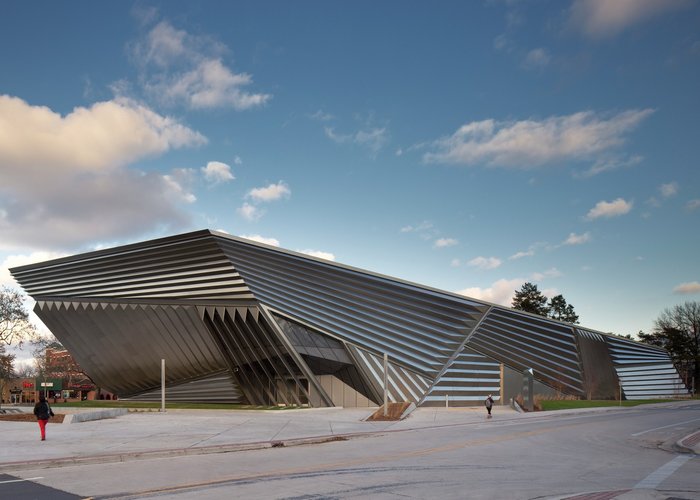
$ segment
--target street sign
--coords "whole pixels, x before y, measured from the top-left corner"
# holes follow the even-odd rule
[[[42,387],[52,387],[54,386],[53,382],[43,382],[39,385]]]

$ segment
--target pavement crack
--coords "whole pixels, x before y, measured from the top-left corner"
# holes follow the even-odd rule
[[[282,427],[275,433],[270,440],[275,440],[280,433],[288,426],[291,421],[291,420],[288,419]]]

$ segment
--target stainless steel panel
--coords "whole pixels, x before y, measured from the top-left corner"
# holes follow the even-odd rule
[[[490,393],[496,401],[500,400],[500,390],[501,384],[500,373],[500,363],[465,347],[452,361],[421,402],[421,406],[459,406],[481,404]]]

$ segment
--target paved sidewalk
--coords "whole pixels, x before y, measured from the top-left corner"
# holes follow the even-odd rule
[[[47,441],[40,441],[38,424],[24,422],[0,422],[0,472],[36,467],[50,467],[74,463],[122,461],[140,457],[172,456],[285,446],[326,441],[381,432],[390,432],[441,426],[466,425],[486,422],[486,413],[482,407],[470,408],[419,408],[403,421],[363,421],[372,413],[372,409],[350,409],[336,408],[266,411],[240,410],[236,411],[216,410],[169,410],[165,412],[135,412],[114,418],[67,424],[50,423],[47,427]],[[495,406],[493,422],[508,420],[546,417],[553,412],[521,414],[507,407]],[[700,431],[680,440],[676,446],[700,454]],[[584,410],[558,411],[556,415],[625,410],[610,407]]]
[[[40,441],[38,424],[23,422],[0,422],[2,429],[0,440],[0,472],[35,466],[49,466],[70,463],[102,461],[119,461],[141,456],[166,456],[251,449],[326,441],[371,433],[480,422],[485,421],[486,412],[483,408],[419,409],[402,421],[378,422],[364,422],[374,409],[323,408],[315,409],[267,411],[243,410],[169,410],[165,412],[133,412],[114,418],[67,424],[48,423],[46,441]],[[497,407],[494,413],[497,418],[518,418],[520,414],[507,407]]]

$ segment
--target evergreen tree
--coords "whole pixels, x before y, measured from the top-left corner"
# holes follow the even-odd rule
[[[551,298],[548,307],[548,317],[561,321],[576,324],[578,324],[579,316],[575,313],[572,305],[567,303],[563,296],[561,294]]]
[[[539,291],[537,285],[526,281],[522,286],[520,290],[516,290],[512,303],[512,307],[515,309],[547,317],[548,313],[547,298]]]

